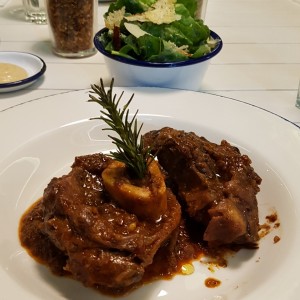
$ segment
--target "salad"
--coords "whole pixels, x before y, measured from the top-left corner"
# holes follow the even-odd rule
[[[216,47],[218,40],[213,39],[210,35],[210,29],[204,24],[203,20],[196,18],[197,4],[197,0],[117,0],[111,3],[108,10],[104,15],[106,29],[99,38],[106,51],[112,54],[128,58],[152,62],[174,62],[197,58],[209,53]]]

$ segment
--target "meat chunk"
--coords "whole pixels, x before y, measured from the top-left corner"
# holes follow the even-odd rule
[[[241,154],[239,150],[224,140],[218,145],[198,136],[194,133],[189,133],[166,127],[156,131],[151,131],[143,136],[145,147],[151,146],[153,153],[156,153],[160,164],[166,171],[172,183],[176,187],[178,196],[182,201],[188,215],[195,221],[206,227],[202,238],[211,245],[229,244],[233,243],[240,244],[252,244],[258,241],[259,220],[256,195],[259,190],[261,179],[252,168],[249,157]]]
[[[43,197],[39,205],[39,213],[35,219],[35,223],[39,229],[38,234],[44,237],[39,243],[48,242],[64,260],[59,261],[62,272],[67,272],[72,277],[82,282],[87,286],[100,288],[122,290],[137,283],[142,279],[146,267],[152,263],[154,256],[160,247],[167,243],[178,226],[181,218],[181,209],[177,200],[169,188],[167,192],[167,210],[159,222],[153,223],[139,220],[134,214],[129,213],[116,205],[105,191],[100,174],[110,161],[105,155],[99,154],[76,157],[70,173],[59,178],[53,178],[45,189]],[[43,259],[50,262],[50,257],[44,257]]]

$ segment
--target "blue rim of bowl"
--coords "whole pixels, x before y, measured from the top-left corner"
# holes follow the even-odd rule
[[[214,39],[218,40],[217,46],[209,53],[198,58],[194,59],[190,59],[182,61],[172,62],[166,62],[162,63],[156,62],[150,62],[131,59],[112,54],[106,51],[103,46],[99,38],[104,32],[109,30],[106,28],[102,28],[94,37],[94,44],[97,50],[105,56],[118,61],[122,63],[134,65],[144,67],[152,67],[163,68],[178,67],[196,64],[200,62],[203,62],[210,59],[216,55],[220,52],[223,46],[222,40],[218,34],[213,31],[210,31],[210,36]]]
[[[21,80],[7,83],[0,83],[0,89],[5,88],[10,88],[15,87],[33,82],[36,80],[45,73],[46,69],[46,64],[43,59],[36,55],[29,53],[25,52],[11,51],[7,51],[16,54],[23,54],[37,58],[42,64],[42,66],[40,70],[38,72],[31,76]]]

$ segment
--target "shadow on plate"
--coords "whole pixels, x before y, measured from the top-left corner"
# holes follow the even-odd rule
[[[147,292],[151,294],[155,286],[155,282],[146,285],[135,291],[134,294],[130,293],[125,295],[124,297],[108,296],[101,293],[91,288],[85,287],[82,283],[72,279],[65,277],[61,277],[53,275],[46,267],[37,264],[38,275],[40,275],[41,279],[49,284],[52,288],[56,290],[57,295],[59,298],[74,300],[80,300],[84,299],[93,300],[119,299],[121,300],[125,298],[128,299],[137,300],[144,299],[148,299]],[[36,291],[41,299],[46,300],[54,300],[57,298],[53,298],[53,293],[45,293],[42,288],[39,288],[39,291]]]

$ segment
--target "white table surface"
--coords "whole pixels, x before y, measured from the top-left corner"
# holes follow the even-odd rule
[[[298,84],[300,79],[300,0],[208,0],[207,10],[205,22],[212,30],[217,32],[223,39],[224,46],[220,54],[212,60],[201,87],[202,91],[229,97],[250,103],[275,113],[295,123],[300,126],[300,110],[295,107]],[[42,78],[26,89],[13,92],[0,94],[0,112],[20,103],[46,96],[61,93],[66,91],[90,88],[91,83],[98,83],[101,76],[107,84],[110,80],[107,68],[100,53],[88,58],[74,59],[62,58],[54,55],[51,50],[47,25],[37,25],[26,22],[22,12],[22,0],[9,0],[4,6],[0,6],[0,51],[23,51],[32,53],[41,57],[47,63],[47,70]],[[107,8],[107,4],[99,4],[99,29],[103,27],[103,14]]]
[[[206,19],[206,24],[223,38],[224,46],[220,54],[213,59],[202,84],[201,90],[209,93],[221,95],[249,103],[267,110],[279,115],[300,127],[300,109],[296,108],[295,104],[300,75],[300,0],[208,0]],[[0,51],[23,51],[32,53],[41,57],[47,63],[47,69],[43,77],[28,88],[14,92],[6,93],[0,93],[0,128],[4,125],[1,119],[1,112],[23,103],[48,96],[75,90],[88,89],[92,83],[98,83],[101,76],[108,83],[110,79],[103,57],[98,53],[92,57],[79,59],[66,59],[54,55],[51,50],[47,25],[37,25],[26,22],[22,12],[22,0],[9,0],[4,6],[0,6]],[[99,29],[103,27],[102,15],[107,10],[107,4],[99,4]],[[1,137],[0,148],[5,143],[6,137]],[[293,284],[288,284],[292,291],[287,291],[286,297],[292,293]],[[289,299],[296,299],[300,295],[296,294]],[[25,275],[20,280],[24,281]]]

